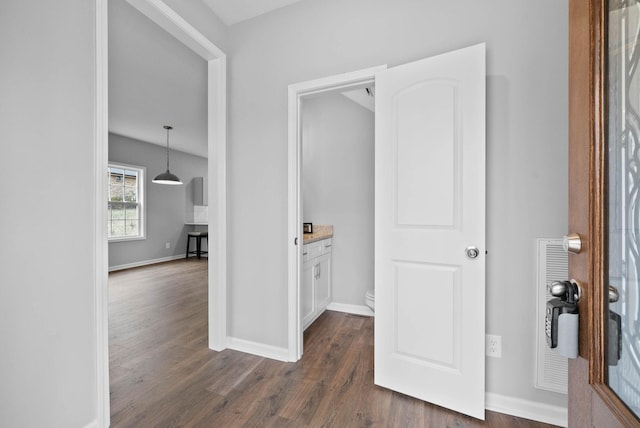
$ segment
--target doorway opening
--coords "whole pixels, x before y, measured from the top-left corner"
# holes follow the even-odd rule
[[[345,75],[289,86],[290,265],[289,274],[290,346],[291,360],[299,359],[302,353],[300,313],[301,233],[304,209],[301,205],[301,108],[306,97],[326,92],[375,84],[375,181],[374,186],[375,238],[375,384],[482,419],[484,415],[484,284],[485,260],[478,248],[485,248],[485,177],[485,45],[479,44],[375,72],[360,72],[357,77]],[[417,331],[415,325],[428,326]]]
[[[302,110],[305,101],[312,100],[324,95],[339,94],[348,91],[369,88],[375,86],[375,72],[386,69],[385,65],[367,69],[296,84],[289,86],[289,168],[288,223],[289,227],[288,234],[289,241],[288,262],[288,359],[295,362],[301,358],[303,350],[303,333],[304,329],[303,320],[302,296],[303,272],[303,222],[308,221],[303,218],[303,139]]]
[[[302,167],[301,174],[302,212],[303,220],[310,232],[305,231],[303,238],[303,263],[301,297],[304,336],[307,341],[312,330],[306,330],[326,309],[358,315],[370,316],[374,313],[365,304],[367,294],[373,304],[374,280],[374,148],[375,115],[373,86],[336,93],[326,93],[304,97],[301,104],[302,137]]]
[[[226,280],[226,136],[226,54],[162,1],[154,0],[127,0],[131,5],[204,59],[207,63],[207,107],[207,144],[209,180],[208,197],[214,208],[209,211],[209,227],[212,237],[209,243],[208,298],[208,348],[219,351],[227,347]],[[94,267],[97,288],[95,296],[96,318],[96,358],[98,419],[102,426],[108,426],[110,417],[108,323],[108,243],[106,230],[107,218],[107,177],[105,173],[108,163],[108,9],[106,0],[96,0],[96,121],[94,179],[95,190],[94,209],[95,238]]]

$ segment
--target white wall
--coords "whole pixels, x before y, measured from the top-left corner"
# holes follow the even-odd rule
[[[487,392],[539,402],[564,405],[567,396],[536,390],[533,386],[535,348],[535,237],[561,237],[567,230],[567,60],[568,10],[566,1],[544,0],[534,2],[482,1],[464,0],[455,2],[402,0],[325,0],[302,2],[230,27],[230,44],[229,239],[229,330],[234,337],[284,348],[287,344],[287,85],[382,64],[393,66],[481,42],[487,42],[487,333],[502,335],[502,359],[487,358]],[[259,255],[251,258],[251,269],[247,269],[248,255]]]
[[[374,121],[374,113],[357,104],[340,94],[334,93],[306,99],[302,103],[302,143],[303,147],[302,188],[304,221],[316,224],[329,224],[334,226],[334,236],[332,248],[332,302],[365,306],[365,292],[374,286]]]
[[[173,186],[152,183],[153,178],[166,169],[166,149],[154,144],[149,143],[114,134],[109,134],[109,161],[146,167],[146,240],[114,241],[109,243],[109,268],[114,267],[176,256],[185,254],[186,248],[187,232],[193,230],[193,226],[188,226],[184,224],[193,212],[193,177],[207,177],[207,159],[194,155],[172,150],[170,154],[170,170],[182,180],[185,185]],[[169,250],[164,246],[167,242],[171,243]],[[195,244],[192,240],[192,250]]]
[[[392,66],[483,41],[487,42],[488,90],[488,217],[487,331],[503,336],[503,359],[487,359],[487,391],[547,403],[561,403],[566,397],[532,389],[534,342],[534,237],[560,236],[566,232],[567,96],[567,4],[563,1],[514,2],[496,1],[336,0],[306,1],[231,27],[229,35],[194,2],[166,1],[230,54],[229,173],[229,327],[231,336],[279,347],[287,347],[287,85],[384,63]],[[0,425],[28,427],[81,427],[95,419],[96,376],[94,364],[94,274],[91,268],[95,226],[92,221],[94,15],[93,2],[83,0],[37,1],[5,0],[0,3],[0,142],[0,180],[3,197],[21,212],[2,210],[0,253],[0,343],[4,344],[0,359]],[[53,165],[74,175],[54,174]],[[21,186],[14,186],[17,175],[22,178]]]
[[[3,198],[0,222],[0,367],[0,427],[84,427],[96,419],[95,321],[93,256],[96,248],[93,219],[94,113],[95,109],[94,90],[94,2],[85,0],[36,1],[4,0],[0,3],[0,125],[0,192]]]

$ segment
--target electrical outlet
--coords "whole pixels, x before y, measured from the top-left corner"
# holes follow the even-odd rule
[[[501,358],[502,354],[502,340],[501,336],[493,335],[486,335],[485,346],[485,351],[486,355],[497,358]]]
[[[170,242],[166,242],[165,247],[167,249],[171,248],[170,247]]]

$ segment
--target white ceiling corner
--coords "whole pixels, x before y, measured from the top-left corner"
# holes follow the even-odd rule
[[[366,88],[359,88],[359,89],[342,92],[342,96],[343,95],[361,106],[371,111],[371,112],[375,112],[375,100],[374,96],[368,94]]]
[[[171,148],[204,157],[208,156],[207,141],[207,65],[206,61],[141,13],[125,0],[109,0],[109,131],[123,136],[164,146],[166,142],[166,133],[162,127],[166,124],[174,126],[171,136]],[[228,26],[295,3],[300,0],[201,0]]]
[[[244,21],[286,6],[296,3],[301,0],[202,0],[226,25],[230,26],[239,22]]]

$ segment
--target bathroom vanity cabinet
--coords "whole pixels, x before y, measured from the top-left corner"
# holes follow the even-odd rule
[[[303,272],[301,298],[303,328],[306,329],[318,316],[324,312],[331,299],[331,268],[332,246],[332,237],[303,245]]]

